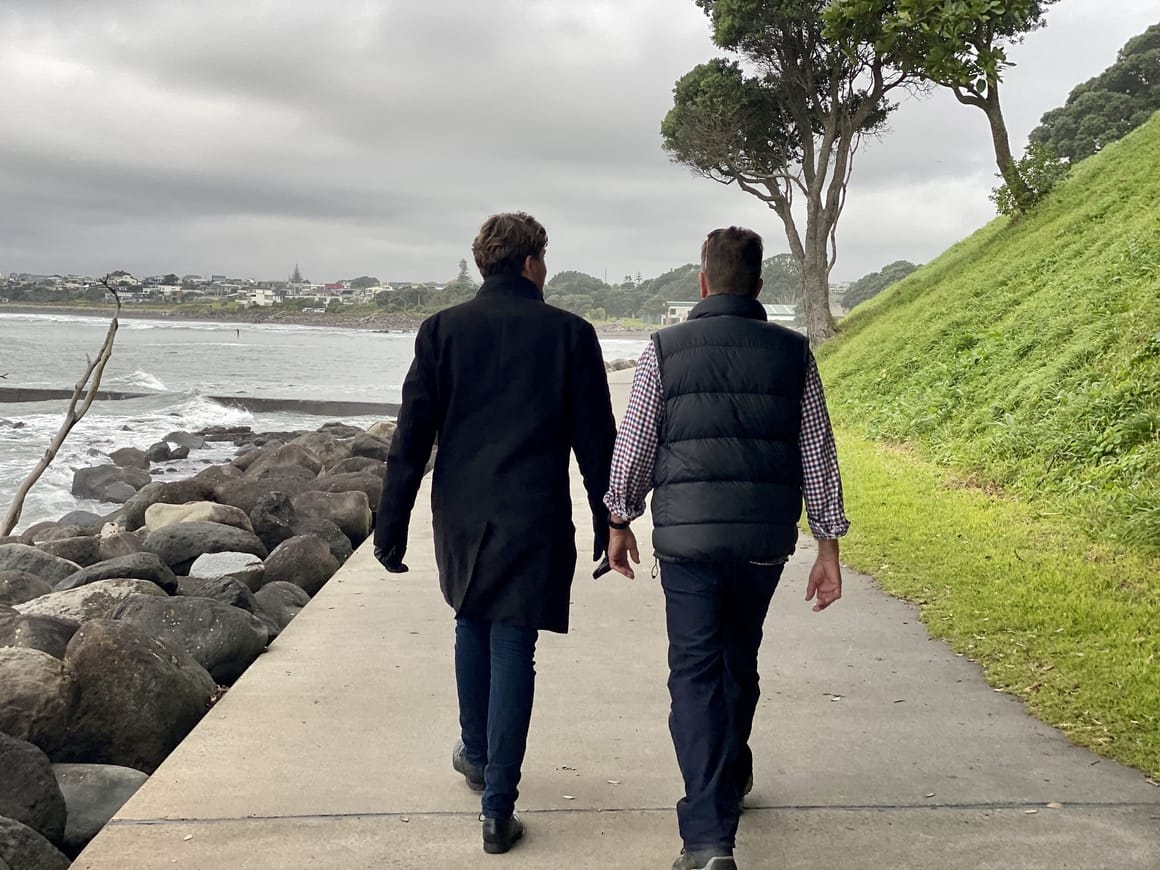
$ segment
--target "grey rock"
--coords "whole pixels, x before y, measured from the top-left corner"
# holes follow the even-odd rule
[[[145,514],[148,508],[156,503],[175,504],[206,500],[211,497],[215,483],[196,475],[188,480],[165,483],[155,482],[141,488],[137,494],[124,504],[123,527],[128,531],[136,531],[145,525]]]
[[[314,519],[298,518],[295,523],[294,530],[296,536],[308,535],[318,537],[326,542],[333,556],[340,565],[344,564],[353,554],[353,549],[349,538],[332,522],[322,519]]]
[[[0,572],[0,604],[14,605],[26,602],[52,591],[52,585],[48,581],[37,575],[24,571],[14,571],[6,570]]]
[[[77,510],[68,513],[58,520],[59,525],[69,527],[75,527],[80,530],[80,534],[99,534],[104,526],[109,521],[109,517],[104,517],[88,511]]]
[[[251,521],[246,513],[237,508],[208,501],[198,501],[179,505],[160,503],[150,506],[146,511],[145,517],[146,529],[152,531],[180,522],[199,521],[220,523],[253,532]]]
[[[80,569],[80,565],[44,552],[34,547],[22,544],[10,543],[0,545],[0,571],[21,571],[40,576],[50,583],[55,583]]]
[[[51,757],[67,744],[69,720],[77,699],[76,686],[71,672],[61,660],[37,649],[2,647],[0,651],[0,733],[31,743]],[[4,790],[4,777],[0,777],[0,793]],[[0,814],[13,815],[1,806]]]
[[[371,508],[366,494],[362,491],[340,492],[313,491],[300,494],[292,499],[292,504],[298,516],[306,520],[327,520],[334,523],[351,541],[355,548],[370,535],[372,519]]]
[[[59,527],[59,523],[50,521],[44,521],[32,525],[23,531],[19,537],[19,542],[29,545],[34,545],[43,541],[51,538]],[[72,536],[72,532],[64,535],[65,537]]]
[[[114,579],[132,579],[147,580],[156,584],[169,594],[176,593],[177,583],[174,573],[158,554],[151,552],[139,552],[97,563],[76,572],[58,583],[55,588],[58,592],[79,588],[98,581]]]
[[[229,578],[238,580],[250,589],[255,590],[261,586],[264,578],[264,566],[262,560],[251,554],[245,553],[217,553],[203,555],[193,562],[189,572],[192,577],[207,579]]]
[[[251,533],[234,527],[212,522],[184,522],[150,532],[144,543],[145,550],[156,554],[178,574],[188,574],[188,568],[198,557],[208,553],[231,552],[245,552],[264,558],[268,552],[261,540]]]
[[[206,443],[205,438],[201,436],[182,431],[169,433],[164,440],[179,447],[185,447],[191,449],[201,449],[205,447]]]
[[[289,465],[279,465],[265,468],[253,476],[256,480],[272,480],[276,481],[287,480],[309,482],[315,479],[316,475],[308,469],[299,466]]]
[[[310,596],[314,596],[339,568],[339,562],[332,554],[326,541],[313,535],[292,537],[278,546],[265,561],[267,585],[272,582],[285,581],[299,586]]]
[[[142,552],[143,548],[142,539],[139,535],[129,532],[119,532],[100,536],[98,548],[99,561],[104,562]]]
[[[290,495],[284,492],[272,492],[259,497],[250,513],[250,518],[255,532],[270,551],[282,542],[294,536],[293,526],[297,518]]]
[[[168,461],[172,458],[171,454],[171,450],[167,442],[162,441],[151,445],[145,452],[147,459],[152,463],[163,463]]]
[[[311,486],[311,490],[323,492],[363,492],[372,508],[377,509],[381,496],[383,477],[369,472],[357,472],[328,475],[317,479]]]
[[[253,590],[243,582],[233,577],[225,576],[207,579],[191,576],[181,583],[181,594],[188,597],[211,599],[240,609],[250,613],[256,612],[257,606]]]
[[[364,433],[355,437],[351,443],[351,455],[357,457],[366,457],[386,462],[390,448],[390,443],[380,439],[368,433]]]
[[[159,598],[141,596],[127,599],[117,610],[114,618],[135,626],[149,637],[158,639],[185,652],[206,669],[218,684],[231,685],[267,646],[268,632],[250,613],[213,599],[192,597]]]
[[[349,424],[335,421],[324,424],[318,428],[318,432],[327,434],[339,439],[350,439],[365,431],[359,427]]]
[[[109,464],[77,469],[74,474],[71,491],[74,496],[102,501],[106,501],[106,491],[111,485],[124,482],[124,471],[117,466]]]
[[[285,581],[275,581],[266,585],[255,594],[260,613],[268,617],[277,627],[279,631],[283,630],[310,600],[310,596],[299,586]]]
[[[0,648],[7,647],[35,649],[62,660],[69,641],[79,626],[79,621],[55,616],[32,614],[23,614],[13,609],[9,611],[0,611]]]
[[[110,617],[123,600],[133,594],[155,595],[163,597],[168,594],[155,584],[147,580],[131,579],[113,579],[97,581],[75,589],[48,594],[17,606],[17,610],[23,614],[54,616],[82,623],[93,619]]]
[[[47,553],[76,563],[82,566],[88,566],[100,561],[100,539],[96,536],[84,536],[82,537],[69,537],[43,541],[36,546]]]
[[[189,732],[209,708],[217,687],[211,677],[192,657],[120,620],[94,619],[84,624],[71,641],[65,660],[75,676],[79,694],[70,729],[70,743],[58,760],[116,764],[151,773]]]
[[[397,425],[394,421],[379,421],[367,428],[367,433],[383,441],[390,443],[393,438]]]
[[[190,454],[190,448],[187,446],[180,446],[173,449],[170,454],[169,459],[170,461],[187,459]]]
[[[137,490],[129,482],[119,481],[105,486],[100,496],[95,496],[101,501],[116,504],[124,504],[136,494]]]
[[[358,473],[362,472],[373,475],[381,480],[385,474],[386,462],[362,456],[343,460],[325,470],[325,477],[337,475]]]
[[[59,844],[63,839],[66,811],[64,799],[53,775],[50,761],[43,751],[26,741],[0,733],[0,769],[5,772],[0,781],[0,816],[19,822],[35,831],[49,841]]]
[[[213,496],[217,502],[234,506],[244,511],[253,518],[253,510],[261,498],[275,492],[283,492],[291,496],[295,495],[314,487],[310,482],[288,479],[262,480],[247,478],[243,480],[231,480],[215,487]]]
[[[124,468],[130,467],[148,470],[150,461],[145,451],[130,447],[125,447],[114,451],[108,455],[115,465]]]
[[[15,820],[0,816],[0,864],[5,864],[12,870],[68,870],[71,861],[50,842],[35,831]]]
[[[246,471],[247,476],[254,477],[259,477],[267,470],[284,466],[297,466],[310,472],[312,478],[322,469],[322,463],[314,453],[303,445],[292,443],[277,447],[266,447],[258,458],[250,464]]]
[[[151,482],[152,478],[148,471],[134,467],[127,467],[122,469],[124,482],[132,486],[134,490],[138,490]]]
[[[52,769],[67,808],[67,818],[62,847],[70,854],[78,854],[114,816],[148,778],[146,774],[130,768],[112,765],[84,764],[62,764],[53,764]]]
[[[301,434],[288,443],[306,448],[325,466],[329,466],[352,456],[350,442],[341,440],[323,432]]]

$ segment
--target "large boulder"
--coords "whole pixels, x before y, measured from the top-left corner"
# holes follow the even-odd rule
[[[340,565],[331,552],[327,542],[313,535],[292,537],[279,545],[265,561],[267,585],[272,582],[285,581],[299,586],[312,598],[337,571]]]
[[[0,733],[34,744],[51,757],[67,743],[67,729],[77,697],[76,685],[71,672],[60,659],[35,649],[4,647],[0,649]],[[0,777],[0,791],[2,791],[4,777]],[[0,814],[7,814],[0,805]]]
[[[65,514],[58,522],[61,526],[77,528],[80,534],[92,535],[99,534],[109,518],[88,511],[76,510]]]
[[[145,452],[147,460],[152,463],[163,463],[169,461],[172,457],[172,452],[167,442],[161,441],[151,445]]]
[[[318,519],[298,518],[295,523],[294,531],[297,536],[308,535],[318,537],[325,541],[334,557],[341,566],[353,555],[353,550],[350,540],[334,523],[324,519]]]
[[[37,544],[38,549],[57,557],[62,558],[82,566],[88,566],[100,561],[100,538],[96,536],[81,536],[42,541]]]
[[[66,819],[65,802],[52,772],[51,762],[42,750],[24,740],[0,733],[0,769],[5,773],[0,779],[0,816],[22,823],[50,841],[57,844],[62,843]]]
[[[108,455],[115,466],[126,468],[136,468],[148,471],[149,467],[150,461],[145,451],[130,447],[125,447],[114,451]]]
[[[79,588],[98,581],[114,579],[135,579],[151,581],[170,594],[176,593],[177,583],[174,573],[160,556],[152,552],[139,552],[95,564],[78,571],[56,584],[56,592]]]
[[[316,479],[316,475],[308,469],[295,465],[279,465],[265,468],[253,476],[259,480],[286,481],[296,481],[308,484]]]
[[[115,612],[115,618],[135,626],[149,637],[159,639],[185,652],[206,669],[218,684],[231,685],[264,650],[268,641],[268,631],[251,613],[209,598],[181,597],[162,599],[146,596],[127,599]]]
[[[146,774],[130,768],[113,765],[83,764],[62,764],[53,764],[52,769],[67,808],[67,819],[63,839],[63,849],[70,854],[78,854],[114,816],[148,778]]]
[[[0,571],[22,571],[39,576],[51,583],[56,583],[78,570],[81,566],[73,562],[46,553],[35,547],[17,543],[0,544]]]
[[[123,509],[123,528],[128,531],[136,531],[145,525],[145,514],[148,508],[156,503],[175,504],[182,504],[210,499],[219,480],[205,477],[200,473],[189,479],[165,483],[155,482],[141,488],[137,494],[126,502]]]
[[[84,467],[77,469],[74,474],[70,493],[79,498],[91,499],[104,502],[113,500],[108,497],[109,488],[119,484],[125,484],[124,470],[117,466],[109,464],[90,467]],[[119,499],[120,503],[127,499]]]
[[[13,819],[0,816],[0,868],[7,867],[13,870],[68,870],[71,862],[69,858],[56,848],[53,844],[29,827]]]
[[[184,431],[170,432],[165,437],[165,441],[176,446],[191,449],[203,449],[206,445],[206,441],[203,436],[192,434]]]
[[[291,440],[290,444],[306,448],[326,467],[352,456],[350,442],[342,440],[323,432],[314,432],[300,435]]]
[[[207,579],[191,576],[181,583],[181,594],[188,597],[211,599],[251,613],[255,612],[257,608],[256,600],[250,587],[240,580],[229,576],[221,576]]]
[[[109,534],[101,533],[98,548],[99,561],[107,561],[142,552],[142,538],[136,533],[115,531]]]
[[[193,562],[189,570],[190,576],[207,580],[229,578],[238,580],[252,590],[258,589],[264,581],[264,565],[261,559],[247,553],[216,553],[203,555]]]
[[[310,597],[300,586],[284,581],[276,581],[267,584],[255,594],[260,613],[273,622],[279,631],[283,630],[290,622],[310,601]]]
[[[385,476],[386,462],[362,456],[343,460],[325,470],[325,477],[344,474],[351,474],[363,472],[373,475],[381,480]]]
[[[393,421],[379,421],[367,428],[367,433],[390,444],[398,425]]]
[[[352,492],[334,492],[314,491],[300,494],[292,499],[293,507],[300,518],[308,520],[327,520],[334,523],[351,541],[353,546],[357,546],[370,535],[372,524],[372,512],[366,494],[360,491]]]
[[[292,443],[277,447],[268,447],[263,449],[261,455],[247,467],[246,474],[250,477],[260,477],[264,471],[280,467],[293,466],[301,468],[309,472],[311,477],[316,476],[322,467],[322,463],[314,453],[302,445]]]
[[[192,521],[180,523],[150,532],[144,541],[144,549],[157,555],[178,574],[188,574],[188,568],[198,557],[208,553],[233,552],[249,553],[264,559],[268,552],[260,539],[250,532],[220,523]]]
[[[332,436],[339,439],[350,439],[363,432],[362,428],[349,424],[335,421],[326,423],[319,427],[316,431]]]
[[[362,433],[354,438],[351,443],[351,454],[355,457],[366,457],[386,462],[390,448],[390,442],[380,439],[369,433]]]
[[[311,486],[311,490],[325,492],[361,492],[365,494],[369,505],[377,510],[381,496],[383,481],[383,477],[369,472],[356,472],[328,475],[318,478]]]
[[[281,492],[294,496],[312,487],[313,482],[289,479],[256,479],[248,478],[228,481],[216,487],[213,496],[218,503],[230,505],[240,509],[252,517],[254,509],[261,498],[275,492]]]
[[[16,606],[17,610],[23,614],[54,616],[82,623],[96,618],[109,618],[124,599],[135,594],[153,595],[166,598],[167,593],[154,583],[146,580],[132,579],[113,579],[94,582],[78,588],[49,594]]]
[[[54,616],[23,614],[15,610],[0,612],[0,648],[9,647],[39,650],[62,660],[69,641],[79,626],[77,621]]]
[[[200,501],[179,505],[160,503],[150,506],[145,512],[145,528],[150,532],[181,522],[213,522],[231,526],[252,532],[253,528],[248,515],[239,509],[231,506],[207,501]]]
[[[43,521],[34,524],[25,529],[19,536],[19,542],[29,545],[35,545],[43,541],[53,539],[57,537],[69,537],[82,533],[78,530],[69,530],[63,535],[56,533],[61,524],[51,521]]]
[[[5,570],[0,572],[0,604],[7,604],[12,605],[26,602],[52,591],[52,584],[40,576],[24,571],[18,571]]]
[[[259,498],[250,513],[250,517],[255,533],[269,550],[273,550],[277,545],[295,535],[293,528],[297,518],[290,495],[284,492],[271,492]]]
[[[207,671],[184,651],[142,633],[138,628],[121,620],[95,619],[84,624],[71,641],[65,660],[73,672],[78,688],[78,699],[71,725],[68,748],[58,756],[60,761],[116,764],[151,773],[207,712],[217,688]]]

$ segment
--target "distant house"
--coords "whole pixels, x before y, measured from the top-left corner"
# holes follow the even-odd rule
[[[767,318],[771,322],[775,322],[787,324],[792,324],[796,318],[796,305],[776,304],[764,304]]]
[[[671,325],[686,321],[690,312],[699,303],[690,301],[671,301],[666,303],[667,307],[666,313],[662,319],[662,325]],[[768,321],[791,325],[796,319],[796,305],[776,304],[763,304]]]
[[[263,288],[257,288],[252,291],[248,301],[250,305],[260,307],[266,307],[285,302],[287,295],[286,290]]]

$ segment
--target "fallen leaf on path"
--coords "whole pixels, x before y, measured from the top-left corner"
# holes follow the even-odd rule
[[[183,837],[183,841],[187,841],[192,840],[192,834],[188,834]]]
[[[575,800],[574,796],[565,794],[561,796],[566,800]]]
[[[1028,810],[1024,810],[1024,814],[1028,814],[1029,815],[1038,813],[1038,810],[1034,809],[1026,809]]]
[[[621,783],[621,781],[617,780],[607,780],[608,784],[617,785]]]
[[[1050,802],[1046,804],[1046,808],[1055,809],[1062,809],[1064,804],[1057,802]]]

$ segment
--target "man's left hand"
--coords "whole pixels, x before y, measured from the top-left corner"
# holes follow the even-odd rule
[[[609,536],[608,553],[609,563],[612,569],[632,580],[635,576],[629,561],[630,557],[633,563],[639,565],[640,561],[637,543],[634,535],[631,529],[618,530],[610,529]]]
[[[377,561],[390,573],[405,573],[409,571],[409,567],[402,561],[403,553],[400,547],[395,546],[385,551],[378,547],[374,547],[374,555]]]

